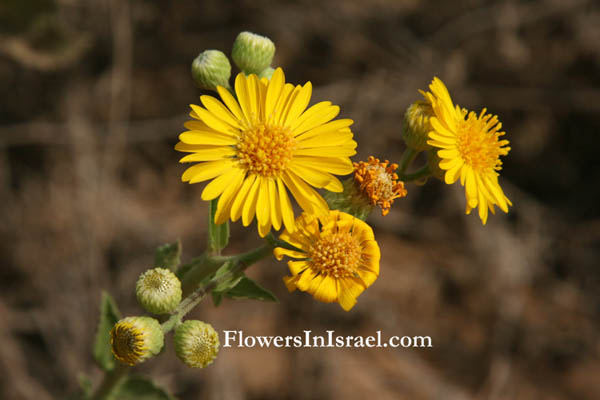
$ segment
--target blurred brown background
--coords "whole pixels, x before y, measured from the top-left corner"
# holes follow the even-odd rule
[[[307,328],[317,333],[334,328],[338,334],[430,335],[434,349],[223,349],[214,365],[202,371],[189,370],[174,357],[169,339],[166,353],[138,368],[137,373],[151,375],[180,399],[600,399],[600,296],[599,134],[600,122],[600,7],[596,1],[537,0],[525,1],[452,1],[384,0],[362,1],[299,1],[3,0],[0,4],[0,331],[0,399],[53,399],[76,391],[79,371],[91,375],[96,383],[101,376],[90,353],[102,288],[111,291],[125,314],[140,314],[132,292],[137,275],[152,265],[154,247],[181,237],[186,260],[200,253],[205,242],[206,204],[199,199],[203,185],[182,185],[175,143],[191,103],[201,94],[190,81],[189,64],[202,49],[217,48],[229,53],[236,34],[245,29],[267,35],[277,44],[275,65],[283,66],[291,83],[314,82],[314,100],[330,100],[341,106],[342,116],[353,118],[360,160],[371,154],[397,161],[404,147],[400,135],[403,111],[436,75],[445,81],[455,101],[475,111],[485,107],[500,117],[513,149],[505,161],[500,183],[515,205],[508,215],[495,215],[483,228],[476,215],[465,216],[463,188],[431,180],[425,187],[408,186],[409,196],[397,202],[386,219],[374,214],[370,220],[383,251],[380,279],[360,297],[358,305],[348,314],[336,305],[319,304],[306,294],[288,294],[281,280],[286,264],[268,260],[252,268],[250,274],[278,295],[280,304],[226,301],[216,310],[208,300],[190,316],[211,322],[218,330],[241,329],[251,335],[295,335]],[[231,252],[250,248],[258,242],[255,228],[244,230],[234,223]]]

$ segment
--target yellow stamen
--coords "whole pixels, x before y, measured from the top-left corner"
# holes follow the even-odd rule
[[[497,170],[501,169],[502,162],[499,157],[508,154],[510,147],[502,147],[507,145],[509,141],[503,140],[498,140],[500,136],[504,135],[504,132],[499,132],[501,125],[498,121],[497,117],[490,114],[485,115],[486,109],[483,109],[478,117],[473,111],[469,113],[467,118],[459,121],[457,129],[456,144],[459,153],[465,164],[470,165],[475,171]]]
[[[296,147],[296,142],[289,129],[274,125],[270,125],[265,123],[259,123],[243,132],[237,147],[237,157],[242,165],[250,172],[256,174],[267,177],[272,177],[277,176],[285,169],[292,157],[293,152]]]
[[[322,237],[317,241],[313,245],[309,252],[314,267],[320,271],[323,275],[330,275],[336,278],[355,276],[360,263],[361,253],[361,248],[356,238],[352,236],[350,232],[344,232]]]

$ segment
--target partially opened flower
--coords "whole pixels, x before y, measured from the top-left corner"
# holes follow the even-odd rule
[[[301,251],[290,250],[279,247],[274,250],[275,255],[280,261],[285,255],[299,260],[287,261],[291,275],[283,278],[290,293],[297,289],[310,293],[318,300],[326,303],[338,302],[344,310],[348,311],[356,304],[358,296],[377,279],[379,273],[380,251],[370,226],[363,221],[341,211],[330,211],[329,216],[321,220],[313,215],[303,213],[296,221],[297,230],[293,233],[286,231],[279,237]]]
[[[240,72],[235,81],[236,98],[222,86],[218,88],[222,102],[210,96],[201,96],[203,107],[192,105],[192,117],[197,120],[185,123],[188,130],[180,135],[176,150],[191,153],[179,161],[184,162],[201,162],[185,170],[182,180],[193,184],[213,179],[202,192],[202,200],[211,200],[220,196],[215,217],[215,223],[222,223],[230,218],[235,221],[241,218],[245,227],[257,216],[259,235],[265,236],[273,226],[276,231],[284,225],[290,232],[294,231],[294,214],[288,194],[288,190],[305,212],[325,216],[329,207],[314,187],[339,192],[344,188],[334,174],[345,175],[354,171],[349,157],[355,154],[356,143],[349,127],[353,121],[349,119],[332,120],[339,114],[339,108],[327,101],[318,103],[307,109],[312,91],[311,83],[295,86],[286,83],[283,71],[279,67],[273,74],[270,81],[265,78],[260,80],[253,74],[247,77]]]
[[[381,212],[383,216],[387,215],[395,199],[406,196],[407,192],[402,181],[399,181],[396,172],[398,165],[394,163],[390,164],[388,160],[382,162],[377,158],[370,155],[367,162],[360,161],[354,164],[355,171],[354,177],[362,193],[371,205],[377,205],[381,208]]]
[[[478,207],[480,218],[485,225],[488,217],[488,211],[495,212],[494,206],[498,206],[503,212],[508,212],[508,206],[512,206],[499,184],[497,171],[501,170],[502,162],[499,157],[509,154],[508,141],[499,139],[506,133],[500,131],[502,126],[497,117],[486,113],[485,107],[479,115],[454,105],[446,87],[440,79],[434,78],[429,87],[431,92],[422,92],[426,100],[431,104],[434,114],[430,119],[431,129],[428,144],[438,149],[437,153],[441,160],[439,164],[440,168],[445,171],[445,182],[450,185],[460,179],[461,185],[465,186],[466,203],[466,213],[469,214],[473,208]]]

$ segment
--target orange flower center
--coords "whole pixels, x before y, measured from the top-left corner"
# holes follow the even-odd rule
[[[361,256],[361,247],[357,240],[348,232],[344,233],[337,233],[319,238],[311,247],[309,252],[313,266],[325,275],[330,275],[336,278],[355,276],[359,267]]]
[[[360,189],[368,198],[372,205],[379,205],[382,210],[382,215],[387,215],[394,199],[406,196],[407,192],[402,181],[398,181],[398,177],[395,172],[398,167],[397,163],[389,165],[389,161],[382,162],[370,155],[368,162],[354,163],[355,173],[355,180],[359,185]]]
[[[289,129],[264,123],[258,123],[258,124],[244,131],[237,145],[237,157],[241,164],[251,173],[267,177],[271,177],[278,176],[281,172],[285,170],[293,155],[293,153],[296,148],[296,142]]]
[[[503,147],[510,143],[506,140],[498,140],[505,133],[499,131],[502,126],[497,117],[490,114],[485,115],[486,109],[483,109],[478,117],[473,111],[469,113],[467,118],[459,121],[458,123],[456,139],[457,148],[465,164],[469,165],[476,171],[500,170],[502,163],[499,157],[508,154],[510,147]]]

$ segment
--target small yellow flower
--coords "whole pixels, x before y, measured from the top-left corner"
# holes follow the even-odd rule
[[[379,273],[380,249],[374,237],[371,227],[364,222],[348,214],[337,211],[330,211],[329,216],[321,221],[313,215],[303,213],[296,221],[297,230],[293,233],[285,232],[279,237],[302,251],[301,252],[280,248],[273,250],[275,255],[280,261],[284,255],[300,260],[287,262],[291,275],[283,278],[290,293],[296,289],[310,293],[317,300],[328,303],[337,301],[343,309],[348,311],[356,304],[358,296],[377,279]]]
[[[127,317],[117,322],[110,332],[112,351],[115,357],[120,361],[131,366],[138,364],[159,353],[163,346],[164,336],[160,325],[158,321],[150,317],[137,316],[135,317]]]
[[[370,155],[367,162],[354,163],[355,170],[354,175],[355,180],[359,186],[360,190],[368,199],[371,205],[378,205],[381,209],[382,216],[388,215],[391,206],[396,198],[400,198],[406,196],[407,192],[402,181],[398,181],[398,176],[395,172],[399,166],[395,163],[390,165],[388,160],[382,162],[378,159]]]
[[[440,168],[445,171],[445,180],[446,184],[452,184],[460,178],[461,185],[465,186],[466,202],[466,213],[469,214],[473,208],[478,207],[481,221],[485,226],[488,216],[488,211],[495,213],[494,206],[498,206],[503,212],[508,212],[508,206],[513,206],[499,185],[498,178],[502,163],[499,157],[509,154],[508,140],[499,140],[505,133],[500,130],[502,126],[497,117],[487,113],[484,108],[479,115],[454,105],[447,89],[441,80],[435,77],[429,87],[431,92],[421,92],[432,107],[435,115],[430,118],[432,130],[429,134],[430,140],[426,143],[440,150],[437,153],[441,160],[439,164]]]
[[[241,218],[244,226],[248,226],[256,216],[259,234],[263,237],[273,228],[278,231],[283,224],[289,232],[294,231],[294,214],[288,190],[304,211],[322,216],[327,214],[328,204],[312,187],[338,192],[343,190],[342,184],[334,175],[345,175],[354,171],[349,157],[355,154],[356,143],[349,127],[354,121],[347,119],[332,120],[339,114],[339,107],[327,102],[319,102],[306,110],[312,91],[311,83],[296,86],[286,83],[283,71],[279,67],[269,80],[252,75],[239,74],[234,82],[237,99],[223,87],[218,87],[222,102],[210,96],[201,96],[203,107],[192,105],[192,120],[184,124],[188,130],[180,135],[175,150],[192,153],[182,158],[179,162],[201,162],[185,170],[182,181],[195,183],[212,180],[202,191],[202,200],[211,200],[219,197],[215,220],[219,224],[230,218],[233,222]]]

